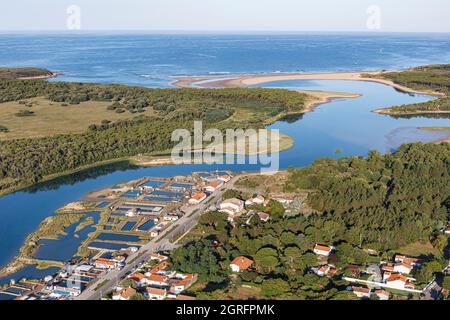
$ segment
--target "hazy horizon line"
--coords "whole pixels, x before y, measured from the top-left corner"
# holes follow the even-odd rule
[[[296,34],[319,33],[325,34],[348,33],[369,34],[373,35],[392,34],[450,34],[450,31],[388,31],[346,30],[269,30],[191,30],[169,29],[92,29],[78,30],[56,29],[41,29],[37,30],[31,29],[0,29],[0,33],[57,33],[72,34],[95,33],[130,33],[134,32],[139,33],[166,34],[247,34]]]

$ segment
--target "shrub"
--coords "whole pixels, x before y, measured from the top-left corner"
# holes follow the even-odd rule
[[[34,114],[34,112],[29,110],[20,110],[19,112],[15,114],[16,116],[21,117],[33,116]]]

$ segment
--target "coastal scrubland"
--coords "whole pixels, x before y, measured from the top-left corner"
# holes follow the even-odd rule
[[[308,96],[294,91],[269,89],[153,89],[120,85],[50,82],[38,80],[1,79],[0,84],[0,134],[0,194],[44,180],[48,177],[98,163],[124,159],[138,155],[158,153],[172,148],[171,134],[174,130],[183,128],[192,130],[194,120],[203,120],[205,129],[212,127],[222,130],[229,128],[260,128],[288,114],[305,112],[305,106]],[[27,111],[27,116],[17,116],[22,111]],[[284,141],[282,145],[293,145]]]

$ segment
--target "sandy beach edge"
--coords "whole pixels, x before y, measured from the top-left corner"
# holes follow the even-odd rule
[[[377,76],[387,71],[374,72],[376,71],[358,71],[356,72],[304,73],[293,73],[254,75],[239,75],[223,77],[219,76],[200,76],[174,77],[172,84],[177,87],[184,88],[190,87],[215,88],[223,87],[227,88],[251,86],[274,81],[299,80],[338,80],[359,81],[374,82],[390,86],[402,92],[420,94],[427,94],[437,96],[442,96],[442,94],[436,92],[415,90],[395,83],[389,80],[378,78],[367,77],[363,75]]]

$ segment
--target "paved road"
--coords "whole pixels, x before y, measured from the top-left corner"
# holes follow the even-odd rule
[[[173,236],[183,234],[195,226],[200,216],[210,205],[215,203],[220,200],[226,188],[233,187],[239,176],[236,176],[226,184],[226,186],[212,194],[205,202],[195,206],[183,206],[182,209],[185,214],[177,221],[157,237],[141,247],[139,251],[129,256],[127,260],[134,262],[129,263],[121,270],[113,270],[106,272],[99,277],[95,282],[91,284],[84,290],[80,296],[74,298],[74,300],[100,300],[104,294],[114,289],[118,284],[125,277],[127,273],[132,271],[137,268],[139,264],[149,260],[151,254],[155,252],[174,249],[176,247],[169,241]],[[108,281],[97,290],[94,289],[104,281]],[[175,229],[173,226],[177,226]]]

